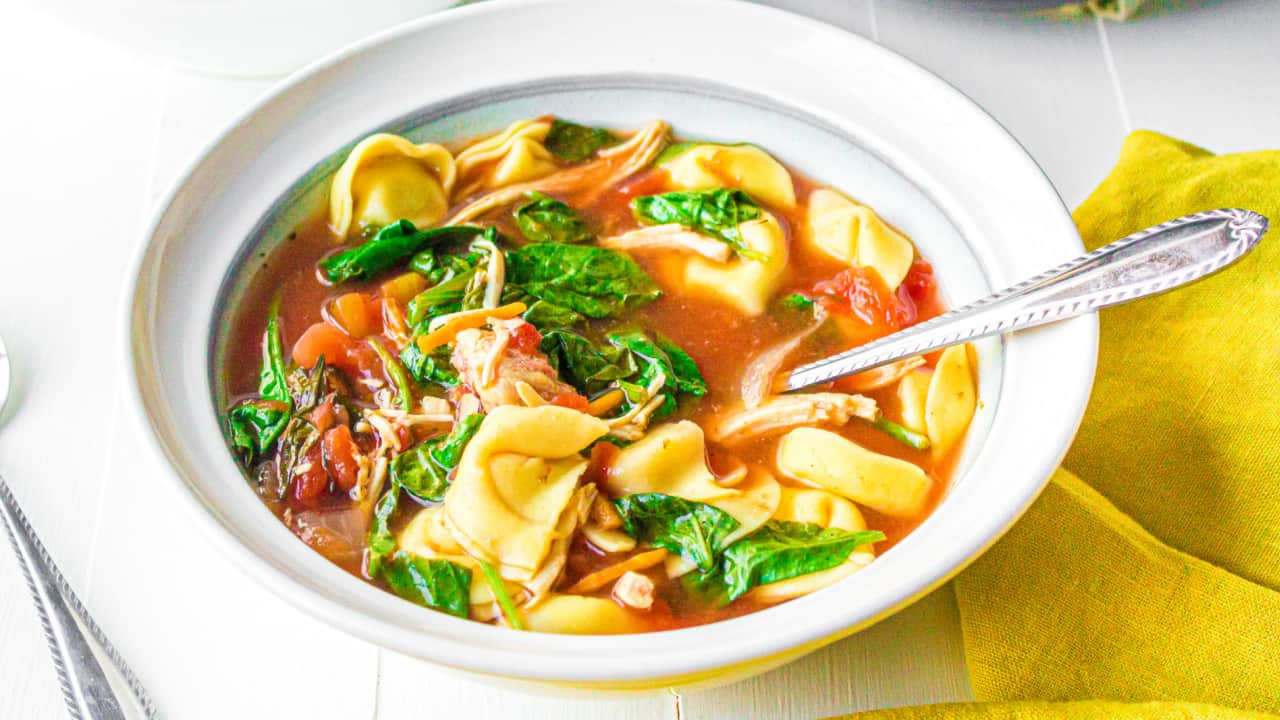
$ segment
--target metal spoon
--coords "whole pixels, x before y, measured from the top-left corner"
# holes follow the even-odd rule
[[[925,322],[861,346],[780,374],[773,385],[778,392],[792,391],[827,382],[900,360],[985,336],[1038,326],[1180,287],[1225,268],[1253,249],[1268,229],[1269,219],[1255,212],[1241,209],[1220,209],[1186,216],[1140,231],[1023,282]]]
[[[30,525],[6,483],[0,477],[0,513],[36,606],[70,716],[76,720],[113,720],[140,716],[152,719],[156,715],[151,701],[139,681],[91,617],[53,561]],[[2,338],[0,338],[0,412],[7,400],[10,381],[9,359]],[[107,659],[118,680],[132,695],[124,704],[115,693],[107,671],[100,662],[101,657]]]

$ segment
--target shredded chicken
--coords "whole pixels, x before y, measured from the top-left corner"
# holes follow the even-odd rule
[[[425,395],[421,398],[420,407],[422,413],[429,416],[446,415],[452,416],[452,407],[447,399]]]
[[[542,566],[523,587],[530,595],[525,607],[535,606],[547,596],[563,574],[572,540],[578,527],[586,521],[590,507],[599,492],[593,484],[586,484],[577,489],[556,525],[556,534]]]
[[[666,142],[669,126],[661,120],[655,120],[637,132],[625,142],[599,152],[596,160],[586,164],[565,169],[536,180],[511,185],[486,194],[459,210],[444,224],[453,225],[468,222],[490,211],[521,199],[530,191],[549,192],[566,192],[590,190],[596,193],[605,191],[651,164]]]
[[[591,508],[591,520],[602,529],[611,530],[623,527],[623,520],[613,503],[603,496],[598,496]]]
[[[516,383],[525,382],[541,399],[549,401],[560,395],[577,392],[573,387],[561,382],[545,355],[536,350],[531,353],[518,352],[506,344],[507,340],[490,330],[467,329],[457,335],[450,361],[458,371],[462,382],[477,395],[483,408],[487,412],[498,406],[512,404],[525,405]]]
[[[488,252],[488,263],[484,273],[486,285],[483,300],[483,307],[487,309],[494,309],[498,307],[505,282],[505,256],[492,241],[485,239],[479,239],[472,243],[473,248],[482,248]]]
[[[647,400],[634,406],[621,416],[606,421],[610,428],[609,435],[628,441],[638,440],[644,433],[647,428],[650,416],[665,402],[665,398],[660,393],[667,380],[665,373],[659,371],[645,389]]]
[[[798,426],[819,425],[842,425],[855,416],[873,422],[878,412],[875,400],[861,395],[826,392],[775,396],[755,408],[740,407],[719,418],[708,430],[708,436],[714,441],[729,444],[736,444],[759,437],[778,433]]]
[[[633,571],[628,571],[619,578],[613,586],[612,595],[614,599],[623,604],[637,609],[648,610],[654,602],[654,583],[649,577]]]
[[[821,305],[815,305],[815,322],[799,333],[759,354],[745,369],[741,383],[741,391],[745,406],[752,409],[757,408],[770,394],[774,378],[789,355],[796,350],[807,337],[821,327],[827,316]]]
[[[732,257],[732,248],[726,243],[700,234],[675,223],[670,223],[631,230],[620,235],[605,237],[600,240],[600,245],[610,248],[630,251],[655,249],[685,251],[695,253],[715,262],[726,262]]]
[[[382,447],[388,447],[398,452],[402,451],[403,447],[399,436],[390,420],[377,411],[367,410],[363,414],[364,418],[380,436]]]

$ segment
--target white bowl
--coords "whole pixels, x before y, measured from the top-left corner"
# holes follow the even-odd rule
[[[219,384],[210,380],[218,366],[221,292],[234,303],[243,279],[229,270],[279,240],[294,219],[295,199],[314,197],[347,146],[381,128],[437,140],[495,130],[512,119],[551,112],[586,122],[632,128],[653,117],[667,118],[685,136],[757,141],[795,167],[860,197],[908,233],[936,267],[944,294],[954,306],[1058,264],[1083,251],[1075,229],[1053,188],[1022,148],[976,105],[932,75],[869,41],[819,23],[765,7],[716,0],[603,3],[593,0],[535,0],[473,6],[418,20],[356,45],[294,76],[234,122],[168,193],[147,233],[126,305],[134,399],[169,462],[196,523],[248,573],[298,607],[371,642],[451,667],[497,676],[587,687],[623,689],[717,682],[762,671],[879,620],[949,579],[999,537],[1034,499],[1068,447],[1086,403],[1095,363],[1097,321],[1088,316],[980,345],[981,403],[958,474],[945,500],[916,531],[861,572],[829,588],[758,613],[702,627],[642,635],[593,637],[519,633],[418,608],[346,574],[296,539],[257,499],[231,458],[218,427]]]

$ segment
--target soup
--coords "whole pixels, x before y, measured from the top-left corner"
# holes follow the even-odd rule
[[[910,532],[939,500],[976,405],[975,360],[966,346],[896,363],[798,394],[777,394],[773,382],[789,368],[881,337],[943,312],[930,265],[900,231],[850,196],[791,171],[757,145],[677,141],[661,120],[625,134],[548,117],[515,123],[499,134],[450,148],[379,133],[357,144],[331,181],[328,204],[299,226],[256,274],[235,315],[227,360],[227,440],[261,498],[301,540],[354,575],[429,609],[518,629],[571,633],[629,633],[703,624],[768,607],[845,580]]]

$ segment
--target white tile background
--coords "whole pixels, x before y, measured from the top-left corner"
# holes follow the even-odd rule
[[[153,693],[164,716],[174,718],[412,718],[438,716],[549,718],[810,718],[861,709],[966,699],[969,695],[955,601],[946,587],[879,625],[769,674],[728,687],[682,694],[658,693],[621,700],[527,696],[446,673],[350,638],[301,614],[250,581],[196,537],[172,508],[169,485],[155,480],[167,471],[141,449],[139,425],[122,410],[118,298],[143,219],[165,186],[230,117],[271,83],[213,78],[169,70],[12,3],[0,5],[0,158],[0,208],[8,220],[0,235],[0,330],[15,360],[15,394],[0,421],[0,468],[63,570]],[[1159,129],[1222,153],[1280,146],[1280,47],[1260,31],[1280,21],[1280,4],[1272,0],[1183,1],[1183,10],[1121,26],[1092,21],[1057,23],[992,13],[963,0],[777,0],[774,4],[836,24],[880,42],[937,73],[985,106],[1039,160],[1069,205],[1077,205],[1108,170],[1128,129]],[[66,717],[33,611],[9,553],[0,551],[0,718]]]

